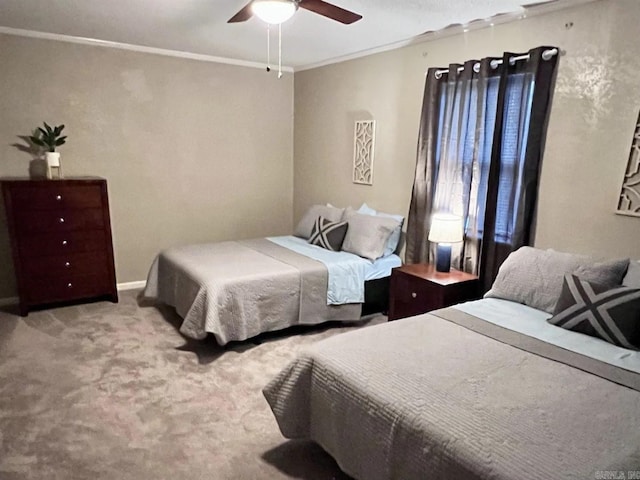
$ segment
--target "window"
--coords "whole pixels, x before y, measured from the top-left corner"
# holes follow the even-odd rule
[[[441,210],[451,204],[450,199],[462,196],[462,210],[453,212],[466,217],[466,235],[472,237],[482,238],[485,217],[489,170],[491,159],[500,78],[496,76],[488,80],[484,101],[478,106],[478,80],[474,79],[466,87],[459,82],[454,85],[444,84],[441,93],[438,132],[439,141],[436,154],[437,176],[434,210]],[[534,83],[532,74],[509,75],[505,97],[498,191],[495,240],[502,243],[511,243],[521,191],[521,171],[526,151]],[[446,88],[458,88],[453,96]],[[471,185],[471,189],[465,188],[464,185]],[[478,156],[474,165],[474,154]]]

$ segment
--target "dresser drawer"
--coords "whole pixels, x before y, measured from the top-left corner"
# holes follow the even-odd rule
[[[28,301],[32,304],[41,304],[54,302],[71,300],[94,296],[106,295],[111,293],[108,275],[100,274],[76,275],[69,275],[62,275],[56,278],[30,278],[26,281]]]
[[[15,189],[12,193],[12,200],[14,211],[35,210],[83,209],[90,208],[101,208],[102,204],[102,193],[100,185],[86,185],[78,186],[58,185],[54,182],[45,188],[41,187],[24,187],[19,189]]]
[[[95,230],[104,228],[104,219],[102,209],[87,209],[83,210],[29,210],[16,213],[19,234],[27,234],[51,232],[65,232],[79,230]]]
[[[31,257],[24,259],[24,271],[30,277],[46,278],[73,275],[81,275],[96,274],[107,275],[107,256],[105,251],[97,251],[95,252],[70,254],[59,256]]]
[[[58,256],[69,254],[87,252],[106,252],[107,246],[105,232],[100,230],[95,230],[91,231],[80,231],[56,233],[29,235],[21,238],[19,249],[21,258],[26,259],[33,257]]]

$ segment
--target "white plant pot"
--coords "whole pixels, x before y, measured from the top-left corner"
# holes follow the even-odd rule
[[[60,153],[58,152],[46,152],[45,155],[48,167],[59,167],[60,165]]]
[[[49,179],[62,179],[62,174],[60,162],[60,152],[45,152],[45,157],[47,166],[46,171],[46,177]]]

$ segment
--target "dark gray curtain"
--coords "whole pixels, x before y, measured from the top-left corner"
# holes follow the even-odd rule
[[[429,246],[427,240],[430,223],[434,185],[434,179],[437,175],[437,150],[439,126],[441,82],[435,79],[435,69],[429,69],[423,97],[422,111],[418,141],[416,170],[407,225],[405,258],[407,263],[423,263],[429,258]],[[429,81],[432,77],[435,81]]]
[[[507,53],[501,58],[485,58],[480,61],[470,60],[463,65],[451,64],[447,73],[435,74],[445,69],[429,69],[427,76],[419,137],[415,179],[407,227],[407,245],[405,259],[407,263],[434,262],[434,250],[427,240],[431,215],[435,212],[447,212],[462,216],[465,221],[465,242],[453,246],[452,267],[480,275],[483,292],[489,289],[502,262],[510,252],[530,242],[535,210],[541,154],[543,150],[547,119],[557,62],[557,55],[543,57],[544,51],[550,51],[554,47],[539,47],[528,52],[529,60],[511,61],[522,54]]]

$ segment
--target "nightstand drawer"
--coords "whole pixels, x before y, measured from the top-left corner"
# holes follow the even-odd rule
[[[390,283],[389,320],[393,320],[421,314],[434,310],[447,307],[458,303],[476,298],[478,285],[477,276],[453,270],[445,273],[436,271],[432,265],[426,264],[415,264],[407,265],[393,269]]]
[[[439,291],[426,282],[416,277],[399,272],[391,276],[391,290],[393,298],[393,317],[400,318],[417,315],[438,308],[440,304],[441,300]]]

